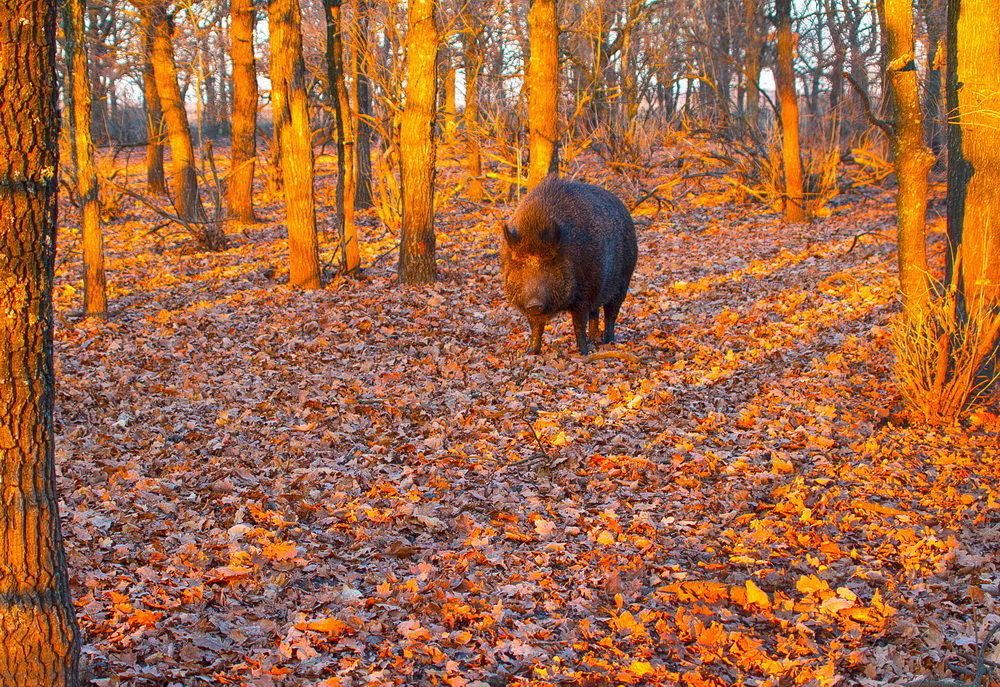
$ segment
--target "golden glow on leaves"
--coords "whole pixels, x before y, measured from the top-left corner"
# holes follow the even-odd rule
[[[523,322],[503,304],[498,285],[492,217],[459,204],[439,209],[443,280],[428,292],[395,289],[392,269],[374,259],[395,246],[362,214],[362,255],[369,277],[305,294],[286,289],[278,206],[262,196],[257,212],[267,219],[223,254],[197,254],[170,242],[158,253],[146,219],[108,224],[109,298],[120,314],[102,323],[65,321],[57,333],[59,459],[67,541],[81,621],[99,678],[139,684],[369,685],[432,684],[474,687],[493,684],[812,685],[902,683],[921,673],[931,652],[938,666],[961,660],[996,607],[993,531],[998,503],[995,411],[977,410],[967,431],[936,433],[895,426],[886,337],[896,286],[891,245],[869,235],[849,252],[855,233],[882,230],[891,219],[890,198],[857,199],[807,229],[778,226],[773,217],[696,198],[640,228],[641,260],[615,345],[601,349],[633,355],[584,361],[571,354],[571,331],[563,319],[550,324],[551,351],[529,362],[514,356],[524,342]],[[72,308],[78,256],[67,249],[55,292],[60,314]],[[320,161],[320,196],[331,180],[329,162]]]

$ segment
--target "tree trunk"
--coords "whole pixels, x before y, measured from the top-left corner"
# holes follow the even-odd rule
[[[1000,51],[997,47],[996,32],[1000,22],[1000,5],[993,0],[951,0],[949,4],[947,49],[947,110],[950,114],[948,128],[948,282],[957,287],[961,313],[973,318],[994,310],[1000,305],[1000,194],[1000,160],[996,157],[1000,146]]]
[[[253,186],[256,158],[256,129],[258,92],[253,42],[253,29],[255,21],[255,11],[252,0],[231,0],[231,39],[233,106],[232,119],[232,164],[227,187],[228,216],[242,223],[249,224],[257,221],[253,204]]]
[[[370,119],[373,111],[369,73],[371,69],[371,46],[368,34],[370,7],[368,0],[358,0],[355,13],[357,20],[357,37],[355,47],[355,78],[357,113],[356,136],[356,194],[355,203],[357,209],[366,209],[372,207],[371,153],[372,127]]]
[[[556,0],[531,0],[528,18],[530,52],[525,80],[527,89],[529,140],[529,164],[528,189],[534,188],[549,173],[558,170],[557,140],[558,110],[558,47],[559,29],[557,21]]]
[[[186,111],[178,83],[172,42],[173,22],[164,2],[158,1],[143,9],[150,13],[149,22],[153,32],[152,61],[158,94],[167,126],[171,151],[171,165],[173,174],[174,204],[178,216],[184,219],[203,222],[207,217],[199,196],[193,147]]]
[[[479,117],[480,79],[483,63],[481,40],[484,25],[473,2],[466,5],[462,15],[463,26],[462,35],[465,78],[465,102],[463,114],[463,132],[466,154],[464,164],[467,176],[466,196],[473,202],[480,202],[483,196],[482,171],[482,160],[480,144]]]
[[[349,117],[350,111],[345,74],[344,49],[342,39],[342,27],[341,0],[323,0],[326,18],[327,43],[326,47],[327,67],[331,101],[334,109],[338,166],[336,193],[336,222],[342,258],[342,267],[345,274],[355,275],[361,267],[357,233],[354,219],[356,181],[354,159],[354,146]]]
[[[84,313],[89,316],[103,317],[107,310],[103,244],[100,222],[99,188],[94,156],[94,147],[91,132],[91,94],[87,55],[85,43],[84,0],[67,0],[64,6],[64,27],[66,60],[71,86],[66,96],[71,115],[77,183],[77,193],[80,201],[84,275]]]
[[[777,57],[776,62],[776,78],[780,111],[782,142],[782,154],[785,183],[785,192],[784,217],[787,222],[800,222],[808,220],[804,202],[803,178],[799,136],[799,114],[795,86],[795,76],[793,66],[793,37],[791,28],[791,0],[776,0]]]
[[[884,0],[880,4],[883,16],[889,61],[887,75],[895,106],[894,129],[892,140],[894,162],[898,181],[897,208],[898,263],[904,314],[916,318],[925,312],[930,303],[929,276],[926,252],[925,229],[929,171],[933,158],[923,141],[923,125],[914,49],[912,0]]]
[[[285,195],[289,248],[290,284],[303,289],[320,288],[319,258],[315,216],[314,167],[311,126],[309,122],[305,70],[302,53],[301,16],[298,0],[270,0],[268,7],[269,16],[272,94],[271,98],[275,121],[275,130],[280,150],[282,181]]]
[[[435,0],[409,0],[408,16],[407,55],[405,102],[400,133],[402,200],[402,231],[398,272],[398,282],[405,284],[431,283],[436,279],[434,221],[434,198],[435,146],[433,132],[436,113],[435,101],[436,93],[438,36],[435,20]]]
[[[751,131],[756,132],[760,125],[760,89],[759,85],[761,69],[761,55],[764,44],[764,37],[761,28],[761,0],[744,0],[744,10],[745,28],[747,32],[746,51],[746,57],[743,67],[743,74],[746,103],[746,122]]]
[[[141,15],[143,38],[145,49],[143,56],[143,80],[147,128],[146,164],[147,176],[147,189],[150,194],[161,196],[167,194],[163,163],[163,137],[165,126],[160,100],[157,90],[152,61],[153,34],[151,20],[151,13],[143,11]]]
[[[4,258],[0,261],[0,308],[4,332],[0,339],[0,422],[0,482],[2,486],[0,541],[0,687],[74,687],[79,684],[78,667],[80,639],[74,615],[60,525],[54,459],[53,412],[55,395],[52,338],[53,332],[52,286],[55,262],[59,120],[56,97],[56,2],[22,0],[5,3],[0,10],[0,88],[4,94],[0,103],[0,157],[0,241]]]

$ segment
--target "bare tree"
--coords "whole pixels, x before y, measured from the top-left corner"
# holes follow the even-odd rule
[[[533,189],[548,173],[558,170],[558,124],[559,60],[558,43],[559,31],[556,8],[556,0],[531,0],[528,18],[530,50],[525,81],[528,97],[529,161],[528,187]]]
[[[326,35],[327,78],[335,118],[338,171],[336,191],[336,223],[341,251],[343,272],[347,274],[356,274],[360,267],[360,257],[356,227],[354,220],[355,212],[356,178],[354,159],[354,142],[352,133],[342,34],[342,0],[323,0],[326,19]]]
[[[168,130],[171,153],[171,163],[173,172],[174,206],[180,218],[204,223],[207,217],[199,195],[193,147],[185,106],[178,82],[172,39],[174,29],[172,16],[168,13],[166,3],[162,0],[151,0],[140,9],[147,14],[146,22],[152,33],[152,63],[157,90]]]
[[[286,205],[289,249],[290,283],[294,286],[305,289],[320,288],[318,244],[315,213],[314,168],[311,127],[309,122],[305,72],[302,53],[301,16],[298,0],[270,0],[268,6],[269,19],[272,93],[271,98],[280,155],[280,161]]]
[[[253,44],[253,29],[255,21],[255,11],[252,0],[231,0],[231,33],[230,38],[232,61],[233,100],[232,123],[232,157],[227,189],[228,210],[230,217],[244,223],[257,222],[253,204],[253,186],[256,158],[256,129],[258,94],[256,67]]]
[[[782,145],[782,155],[785,185],[784,218],[790,222],[801,222],[808,219],[804,202],[803,176],[799,137],[799,114],[795,84],[795,74],[793,66],[793,43],[791,9],[791,0],[775,0],[777,43],[776,76],[781,123]]]
[[[914,47],[912,0],[883,0],[880,5],[885,27],[888,47],[888,80],[895,104],[895,119],[892,138],[893,154],[898,182],[897,207],[898,259],[904,312],[912,316],[922,316],[930,302],[929,275],[926,251],[925,224],[928,190],[928,174],[934,158],[924,144],[924,134]]]
[[[434,194],[435,148],[433,129],[436,113],[435,98],[436,94],[438,35],[436,24],[434,0],[410,0],[408,10],[407,56],[405,102],[400,131],[402,205],[402,231],[398,271],[399,282],[405,284],[431,283],[436,279],[434,219]]]
[[[89,316],[105,316],[107,309],[103,240],[100,222],[100,207],[99,190],[91,128],[91,90],[85,41],[84,0],[67,0],[63,8],[66,61],[71,86],[67,94],[69,104],[76,172],[76,190],[80,202],[84,276],[84,313]]]

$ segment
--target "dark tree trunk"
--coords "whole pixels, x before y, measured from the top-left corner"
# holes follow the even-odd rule
[[[360,256],[355,223],[355,194],[356,183],[353,139],[351,135],[350,112],[345,72],[344,49],[342,38],[342,0],[323,0],[326,17],[327,44],[326,49],[328,81],[335,119],[338,172],[336,191],[336,222],[344,274],[356,274],[360,267]]]
[[[0,92],[0,211],[3,227],[0,237],[4,259],[0,260],[0,309],[5,333],[0,339],[0,452],[0,482],[4,486],[0,519],[0,687],[74,687],[79,684],[78,667],[80,640],[72,606],[58,510],[53,435],[54,384],[52,283],[55,263],[59,118],[56,102],[56,3],[37,0],[7,2],[0,9]]]
[[[1000,51],[997,46],[996,31],[1000,23],[1000,5],[993,0],[950,0],[948,22],[947,110],[950,114],[948,130],[948,206],[947,217],[949,248],[948,281],[957,287],[960,299],[960,311],[972,317],[997,309],[1000,304],[1000,193],[1000,159],[996,156],[1000,147]]]
[[[153,32],[151,22],[151,12],[141,12],[141,19],[145,51],[143,55],[143,80],[147,130],[146,163],[148,192],[154,195],[162,196],[167,194],[164,170],[163,140],[165,125],[152,63]]]

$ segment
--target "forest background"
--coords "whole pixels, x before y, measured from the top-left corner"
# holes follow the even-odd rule
[[[0,683],[127,685],[595,684],[887,684],[987,684],[996,661],[997,419],[992,388],[998,331],[994,194],[1000,17],[989,2],[694,2],[376,2],[68,3],[61,7],[62,154],[58,253],[48,253],[43,232],[29,235],[55,275],[33,265],[40,316],[23,321],[53,335],[57,386],[43,336],[22,347],[41,362],[30,399],[12,394],[14,414],[41,399],[36,423],[6,423],[5,486],[20,495],[43,483],[46,497],[8,512],[5,585],[32,600],[39,622],[24,623],[18,603],[0,612]],[[552,171],[612,188],[633,211],[641,253],[618,344],[576,357],[564,323],[554,322],[542,357],[521,357],[526,326],[500,297],[496,231],[524,190]],[[54,20],[26,55],[55,55]],[[29,88],[40,69],[10,101],[45,105]],[[5,184],[3,202],[21,203],[22,187]],[[58,482],[66,556],[54,507]],[[51,3],[23,2],[43,15]]]

